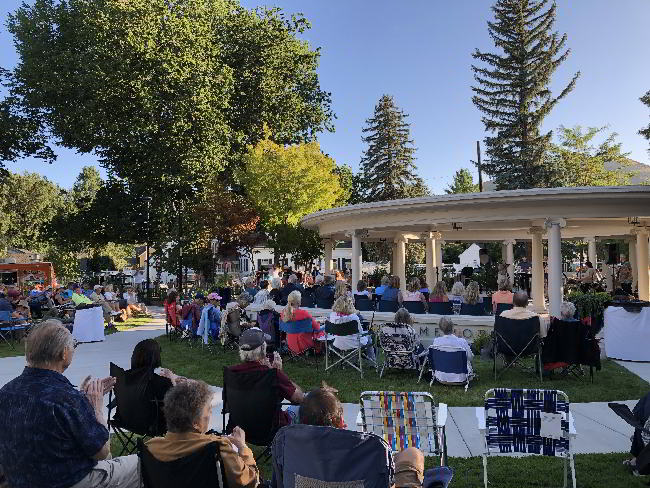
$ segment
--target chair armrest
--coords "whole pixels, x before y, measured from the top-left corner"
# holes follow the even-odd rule
[[[363,423],[362,414],[361,415],[361,410],[359,410],[356,417],[356,423],[357,427],[362,427]]]
[[[485,411],[484,407],[476,407],[476,409],[475,409],[478,426],[479,431],[483,432],[486,430],[486,426]]]
[[[448,408],[447,404],[443,403],[439,403],[438,405],[436,421],[437,425],[438,428],[445,427],[447,419],[448,413]]]
[[[569,410],[569,435],[574,437],[577,436],[577,432],[575,428],[574,419],[572,414]]]

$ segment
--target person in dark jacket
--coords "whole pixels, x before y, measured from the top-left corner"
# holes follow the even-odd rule
[[[296,274],[291,274],[287,280],[287,284],[281,290],[281,294],[280,305],[286,306],[289,294],[293,291],[299,291],[302,293],[303,289],[298,283],[298,278]]]
[[[333,275],[326,275],[324,278],[323,285],[318,287],[315,291],[314,294],[317,304],[320,302],[323,303],[333,303],[335,294],[334,279]]]

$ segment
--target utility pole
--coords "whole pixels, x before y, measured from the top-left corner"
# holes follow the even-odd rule
[[[483,191],[482,174],[481,162],[480,141],[476,141],[477,153],[477,165],[478,171],[479,191],[481,192]]]
[[[151,306],[150,287],[150,225],[150,205],[152,198],[148,196],[145,197],[146,205],[146,267],[146,300],[145,302],[147,306]]]

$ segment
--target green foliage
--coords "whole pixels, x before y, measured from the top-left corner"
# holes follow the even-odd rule
[[[492,8],[496,19],[488,22],[488,31],[499,51],[495,53],[483,52],[477,49],[473,54],[474,59],[481,62],[481,66],[472,66],[476,83],[472,88],[474,95],[471,100],[483,114],[482,121],[487,131],[493,134],[485,139],[489,159],[482,164],[484,172],[493,177],[498,189],[528,188],[549,186],[549,179],[554,180],[545,164],[544,157],[551,141],[552,133],[541,133],[541,127],[544,119],[559,101],[572,91],[580,74],[576,73],[557,97],[553,97],[549,88],[553,73],[568,57],[570,50],[565,48],[567,34],[561,36],[553,30],[556,14],[555,1],[548,6],[548,0],[498,0]]]
[[[461,168],[455,172],[452,183],[444,192],[448,194],[474,193],[479,191],[479,185],[473,183],[473,177],[467,168]]]
[[[482,289],[486,291],[493,291],[497,290],[498,272],[498,266],[494,261],[490,263],[481,266],[479,271],[473,275],[473,279],[478,282]]]
[[[572,302],[575,306],[581,318],[590,317],[596,320],[602,319],[604,315],[604,311],[607,305],[612,299],[611,295],[608,293],[584,293],[577,291],[569,294],[566,298],[566,300]]]
[[[472,351],[474,355],[480,357],[481,351],[484,348],[493,341],[493,333],[487,333],[486,331],[480,330],[477,334],[473,339],[471,346]]]
[[[446,242],[442,249],[443,254],[443,258],[442,262],[446,264],[451,264],[455,263],[458,264],[460,254],[470,247],[471,243],[465,242]]]
[[[363,175],[360,173],[354,173],[349,165],[337,165],[334,171],[339,177],[339,183],[343,191],[341,196],[337,201],[334,206],[352,205],[364,202],[363,187]]]
[[[426,247],[424,243],[408,243],[406,246],[406,266],[405,271],[407,282],[413,277],[419,278],[424,274],[424,270],[417,266],[419,264],[424,264],[426,259]]]
[[[640,98],[641,102],[649,108],[650,108],[650,91],[648,91],[645,95]],[[650,141],[650,124],[645,128],[640,130],[639,133],[640,134]]]
[[[606,128],[589,127],[584,133],[580,126],[569,128],[559,126],[559,142],[551,146],[547,158],[547,165],[553,168],[553,173],[555,180],[551,182],[553,186],[577,187],[586,186],[607,186],[626,185],[632,175],[624,172],[606,169],[605,163],[616,163],[619,167],[624,168],[629,165],[627,157],[628,153],[621,153],[621,142],[615,142],[617,134],[612,133],[596,146],[592,142],[594,138],[602,133]]]
[[[365,201],[378,201],[405,198],[428,195],[429,191],[423,181],[416,173],[413,141],[410,137],[410,127],[406,120],[407,116],[395,103],[392,96],[383,94],[375,108],[373,117],[366,120],[366,125],[363,129],[364,135],[361,140],[368,145],[361,160]]]

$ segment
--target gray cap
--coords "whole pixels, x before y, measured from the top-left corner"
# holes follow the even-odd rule
[[[246,330],[240,335],[239,340],[239,348],[245,351],[248,351],[256,349],[262,345],[266,341],[271,341],[271,336],[263,332],[259,327],[253,327]]]

